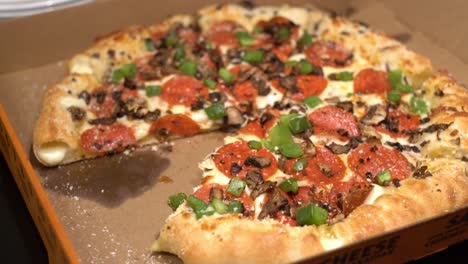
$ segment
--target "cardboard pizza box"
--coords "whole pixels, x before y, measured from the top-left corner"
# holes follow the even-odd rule
[[[150,147],[126,153],[54,168],[45,168],[36,161],[31,150],[32,132],[45,88],[66,76],[66,59],[91,45],[95,38],[130,25],[156,23],[173,14],[190,13],[213,1],[98,0],[94,3],[35,16],[4,21],[0,22],[0,120],[0,148],[6,159],[47,248],[51,263],[159,263],[181,263],[177,258],[168,254],[149,255],[149,248],[164,220],[172,212],[165,202],[169,195],[178,192],[188,192],[199,183],[201,172],[196,165],[216,147],[220,145],[225,134],[218,132],[175,141],[172,147]],[[468,83],[468,50],[463,48],[468,39],[467,18],[464,13],[468,5],[462,1],[439,2],[390,0],[372,1],[365,0],[337,1],[286,1],[294,4],[303,5],[312,2],[324,10],[333,11],[367,23],[374,28],[395,37],[413,49],[431,59],[436,68],[449,70],[462,83]],[[410,260],[432,253],[467,238],[468,207],[411,226],[306,260],[304,262],[329,263],[346,263],[369,262],[392,263]],[[282,4],[284,0],[270,0],[256,3]]]

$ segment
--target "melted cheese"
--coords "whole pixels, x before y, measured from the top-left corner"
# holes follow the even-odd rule
[[[129,120],[125,117],[119,119],[119,122],[121,122],[132,129],[134,135],[136,140],[139,141],[148,136],[151,125],[142,120]]]
[[[388,193],[388,189],[384,187],[380,186],[376,184],[372,184],[373,186],[372,190],[371,191],[367,197],[363,204],[367,204],[369,205],[374,203],[377,198],[386,193]]]
[[[85,109],[87,108],[85,101],[76,97],[70,96],[66,96],[61,99],[60,103],[64,108],[73,107],[71,106],[79,107]]]
[[[66,156],[66,155],[69,150],[70,149],[68,145],[62,142],[52,142],[41,145],[36,151],[36,155],[41,162],[49,166],[54,166],[59,164],[63,161]]]

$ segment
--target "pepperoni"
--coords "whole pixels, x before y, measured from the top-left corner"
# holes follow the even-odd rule
[[[156,32],[151,35],[151,40],[152,38],[153,42],[156,42],[160,40],[167,35],[167,32],[165,31],[159,31],[157,32]]]
[[[292,95],[293,99],[298,101],[302,100],[307,97],[314,95],[320,95],[327,86],[327,80],[321,76],[311,75],[300,75],[296,77],[296,86],[299,90],[300,92]]]
[[[194,29],[188,28],[181,28],[183,29],[179,30],[178,35],[181,40],[186,43],[191,47],[195,47],[198,37],[198,33],[193,30]]]
[[[352,58],[352,53],[337,43],[333,42],[321,41],[315,41],[305,50],[306,58],[310,61],[315,65],[320,66],[343,67],[351,64]]]
[[[163,135],[181,135],[186,136],[195,134],[200,131],[200,126],[193,120],[189,117],[183,114],[171,114],[162,117],[156,120],[152,125],[150,129],[150,133],[157,133]]]
[[[225,196],[227,200],[235,200],[240,201],[243,205],[245,210],[250,211],[254,211],[255,209],[255,205],[253,200],[244,192],[238,197],[233,196],[226,192],[227,186],[228,185],[222,185],[214,183],[215,184],[206,184],[201,186],[198,190],[193,193],[194,196],[202,200],[207,203],[211,202],[210,201],[210,192],[212,188],[217,188],[223,190]]]
[[[199,93],[203,93],[207,94],[207,88],[203,86],[202,82],[195,78],[188,76],[183,75],[179,76],[175,76],[162,85],[162,92],[160,97],[171,105],[178,104],[189,106],[196,102]]]
[[[284,62],[288,61],[290,55],[294,48],[289,44],[284,44],[272,50],[272,52],[277,56],[280,61]]]
[[[212,26],[208,32],[206,36],[207,40],[217,45],[238,46],[238,42],[236,37],[235,32],[241,28],[237,23],[229,20],[225,20],[217,23]]]
[[[401,153],[394,149],[390,149],[380,145],[366,143],[361,145],[351,151],[348,157],[348,165],[351,170],[361,177],[374,179],[374,177],[385,170],[388,170],[391,174],[393,179],[403,180],[409,176],[412,170],[411,165],[405,157]]]
[[[420,120],[418,116],[410,113],[405,113],[397,109],[389,109],[388,115],[384,124],[378,126],[375,128],[379,131],[387,134],[394,138],[403,137],[407,137],[409,132],[417,130],[420,124]]]
[[[256,137],[262,138],[266,137],[267,133],[276,123],[279,113],[275,111],[269,111],[266,113],[271,114],[274,116],[274,117],[265,122],[262,127],[260,120],[261,119],[257,119],[248,123],[247,125],[242,128],[238,130],[238,133],[253,135],[258,136]]]
[[[118,100],[127,101],[131,98],[137,98],[138,94],[137,90],[132,90],[125,88],[121,86],[110,85],[108,86],[102,86],[95,89],[92,93],[92,98],[89,105],[89,110],[95,114],[97,118],[107,118],[112,117],[114,108]],[[115,97],[115,94],[120,94],[120,98]]]
[[[370,192],[372,188],[369,182],[362,180],[350,180],[352,181],[341,182],[334,185],[330,192],[329,197],[328,203],[333,215],[335,215],[340,212],[341,212],[346,216],[363,203],[367,197]]]
[[[356,137],[360,136],[360,132],[358,127],[358,123],[354,115],[346,111],[341,108],[334,106],[325,106],[320,108],[319,108],[309,114],[308,119],[313,123],[314,127],[314,134],[325,134],[334,135],[341,139],[345,140],[350,137]]]
[[[342,180],[344,176],[346,171],[346,167],[341,158],[331,152],[331,151],[324,147],[318,147],[316,150],[316,154],[314,157],[307,159],[307,167],[303,171],[297,172],[293,170],[293,166],[298,159],[291,159],[286,161],[285,166],[285,172],[292,175],[300,180],[306,179],[317,185],[334,184]]]
[[[293,199],[295,203],[300,205],[302,204],[306,204],[312,201],[313,199],[313,194],[310,187],[299,187],[297,193],[293,195]]]
[[[298,26],[295,25],[292,21],[287,18],[280,16],[276,16],[267,21],[263,20],[259,21],[256,25],[257,27],[262,28],[265,33],[265,28],[277,28],[286,27],[290,29],[291,33],[288,39],[289,40],[293,39],[297,39],[299,34]]]
[[[286,214],[284,210],[283,212],[282,210],[277,212],[275,219],[283,224],[285,224],[291,226],[297,226],[297,224],[296,220],[291,217],[291,216]]]
[[[122,151],[128,147],[136,144],[136,140],[131,129],[123,124],[115,123],[111,125],[98,125],[94,127],[90,128],[83,132],[80,138],[80,145],[83,150],[87,153],[94,154],[100,154],[107,153],[113,151]]]
[[[391,90],[391,85],[388,79],[388,75],[385,71],[380,71],[369,68],[361,70],[354,79],[354,91],[357,93],[383,93],[387,92]]]
[[[278,168],[276,158],[268,151],[264,147],[259,150],[251,149],[245,141],[237,141],[232,143],[225,145],[218,150],[214,155],[214,160],[216,167],[228,177],[236,176],[240,178],[244,178],[248,171],[255,170],[259,169],[252,166],[244,165],[245,160],[250,156],[261,157],[265,157],[271,159],[271,164],[267,167],[260,169],[265,180],[276,172]],[[237,173],[231,173],[231,168],[233,165],[235,163],[243,168]]]
[[[234,95],[239,102],[245,101],[250,102],[255,102],[256,98],[258,94],[258,90],[255,87],[251,81],[243,81],[245,82],[237,83],[234,87]]]

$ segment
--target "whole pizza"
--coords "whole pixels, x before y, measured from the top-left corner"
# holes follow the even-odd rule
[[[468,202],[468,91],[445,72],[434,72],[429,60],[411,51],[397,41],[371,30],[364,23],[354,22],[310,8],[285,6],[255,6],[246,3],[209,6],[199,11],[196,16],[178,15],[153,26],[128,28],[100,39],[89,49],[73,57],[69,63],[69,76],[46,91],[41,112],[34,131],[34,152],[38,160],[46,166],[55,166],[220,129],[227,132],[224,144],[202,161],[203,178],[192,194],[177,193],[168,198],[168,205],[175,211],[167,219],[151,249],[176,254],[186,263],[281,263],[299,260],[466,206]]]

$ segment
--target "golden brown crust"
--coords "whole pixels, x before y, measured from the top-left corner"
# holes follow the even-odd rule
[[[169,218],[160,233],[159,238],[153,245],[152,250],[170,252],[179,256],[186,264],[199,263],[283,263],[297,260],[320,253],[323,249],[318,239],[318,234],[316,226],[302,227],[291,227],[283,225],[274,220],[251,220],[235,215],[227,215],[212,217],[205,217],[197,221],[190,209],[184,209],[182,205],[176,213]]]

